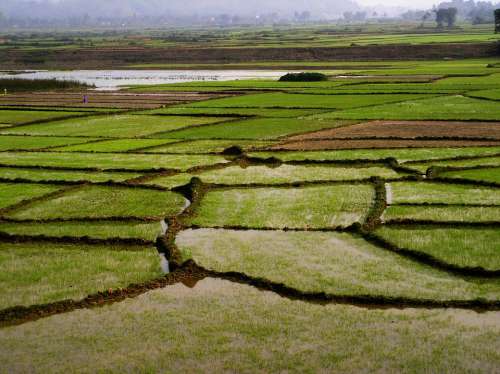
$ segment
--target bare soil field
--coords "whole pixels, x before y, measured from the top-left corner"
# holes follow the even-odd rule
[[[478,58],[496,56],[498,52],[496,43],[439,43],[441,44],[401,45],[389,45],[311,48],[155,48],[142,48],[138,47],[124,48],[86,48],[66,50],[34,51],[6,50],[0,52],[0,69],[42,69],[48,66],[52,69],[69,68],[102,69],[124,67],[131,64],[156,63],[223,63],[269,61],[330,61],[395,60],[403,60],[453,58]]]
[[[471,138],[500,139],[500,122],[469,122],[447,121],[379,121],[381,120],[362,123],[349,126],[319,131],[317,132],[294,136],[288,139],[295,141],[316,140],[325,140],[372,137],[381,138],[390,138],[395,137],[400,138],[411,139],[427,137],[432,138]]]
[[[131,108],[155,109],[163,106],[187,103],[228,96],[219,94],[190,92],[161,93],[155,94],[126,93],[85,91],[87,92],[47,92],[27,93],[11,94],[4,96],[0,96],[0,106],[47,106],[70,107],[122,108],[124,109]],[[83,100],[84,95],[88,95],[88,103],[84,105]]]
[[[437,148],[460,147],[494,146],[498,146],[500,143],[494,140],[489,141],[487,140],[424,140],[398,139],[375,139],[367,140],[363,139],[355,140],[338,140],[300,140],[283,143],[273,146],[267,149],[274,150],[320,150],[355,149],[412,148]]]

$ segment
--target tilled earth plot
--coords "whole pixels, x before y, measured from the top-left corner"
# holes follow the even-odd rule
[[[500,366],[500,219],[500,151],[496,130],[499,123],[423,122],[311,122],[300,131],[300,119],[272,121],[240,118],[200,116],[121,115],[128,135],[120,134],[116,114],[97,118],[91,112],[88,119],[46,119],[39,124],[12,125],[0,135],[0,316],[0,371],[77,371],[84,367],[91,371],[281,371],[400,371],[494,371]],[[319,145],[316,150],[286,151],[294,142],[347,141],[373,141],[372,136],[386,146],[334,151]],[[450,141],[491,143],[430,148],[415,142],[416,149],[390,149],[388,141],[444,141]],[[250,134],[237,139],[225,130],[234,125]],[[15,135],[16,148],[7,146]]]

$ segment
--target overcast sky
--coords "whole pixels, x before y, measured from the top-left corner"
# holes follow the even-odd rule
[[[360,5],[369,6],[383,5],[384,6],[401,6],[405,7],[418,9],[431,8],[435,4],[436,4],[442,1],[426,0],[389,0],[385,1],[377,0],[356,0]]]
[[[136,15],[141,16],[169,15],[175,17],[208,17],[224,13],[246,17],[275,12],[281,17],[293,17],[296,12],[310,11],[313,19],[338,19],[344,12],[359,11],[359,5],[363,6],[376,7],[390,15],[400,13],[403,9],[390,9],[398,7],[413,9],[427,9],[444,0],[249,0],[107,0],[0,0],[0,10],[9,17],[52,19],[63,19],[88,15],[92,17],[99,17],[124,18]]]

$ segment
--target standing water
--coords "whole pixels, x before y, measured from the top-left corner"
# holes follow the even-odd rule
[[[152,85],[174,83],[180,83],[202,81],[223,81],[253,79],[277,79],[287,73],[278,71],[242,70],[222,70],[218,71],[210,70],[76,70],[72,71],[36,71],[10,72],[0,73],[0,79],[14,78],[19,79],[51,79],[76,81],[94,86],[99,90],[112,90],[117,89],[121,86],[144,85]]]

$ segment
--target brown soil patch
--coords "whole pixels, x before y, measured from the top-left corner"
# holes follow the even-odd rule
[[[298,151],[307,150],[329,150],[352,149],[390,148],[437,148],[460,147],[500,146],[500,142],[496,141],[459,140],[401,140],[379,139],[377,140],[312,140],[296,141],[270,147],[269,150],[294,150]]]
[[[0,96],[0,106],[48,106],[69,107],[124,108],[142,108],[146,109],[158,108],[165,106],[200,101],[228,96],[227,94],[186,92],[180,92],[151,94],[108,92],[88,92],[49,92],[12,94],[5,96]],[[83,104],[83,95],[87,95],[89,100],[88,104]]]
[[[98,69],[123,67],[133,64],[158,63],[187,63],[191,64],[252,62],[265,61],[347,61],[437,59],[446,58],[475,58],[496,56],[498,52],[496,43],[441,43],[435,44],[410,45],[412,44],[341,47],[286,48],[223,48],[219,47],[203,48],[143,48],[139,47],[121,48],[87,48],[66,50],[26,51],[12,49],[0,51],[0,69],[25,69],[29,68],[38,69],[50,68],[54,69],[63,68]]]
[[[449,121],[372,121],[349,126],[319,131],[317,132],[294,136],[288,139],[299,141],[305,140],[359,138],[373,137],[380,138],[388,138],[393,137],[411,139],[422,137],[439,138],[447,137],[500,139],[500,122],[471,122]]]

